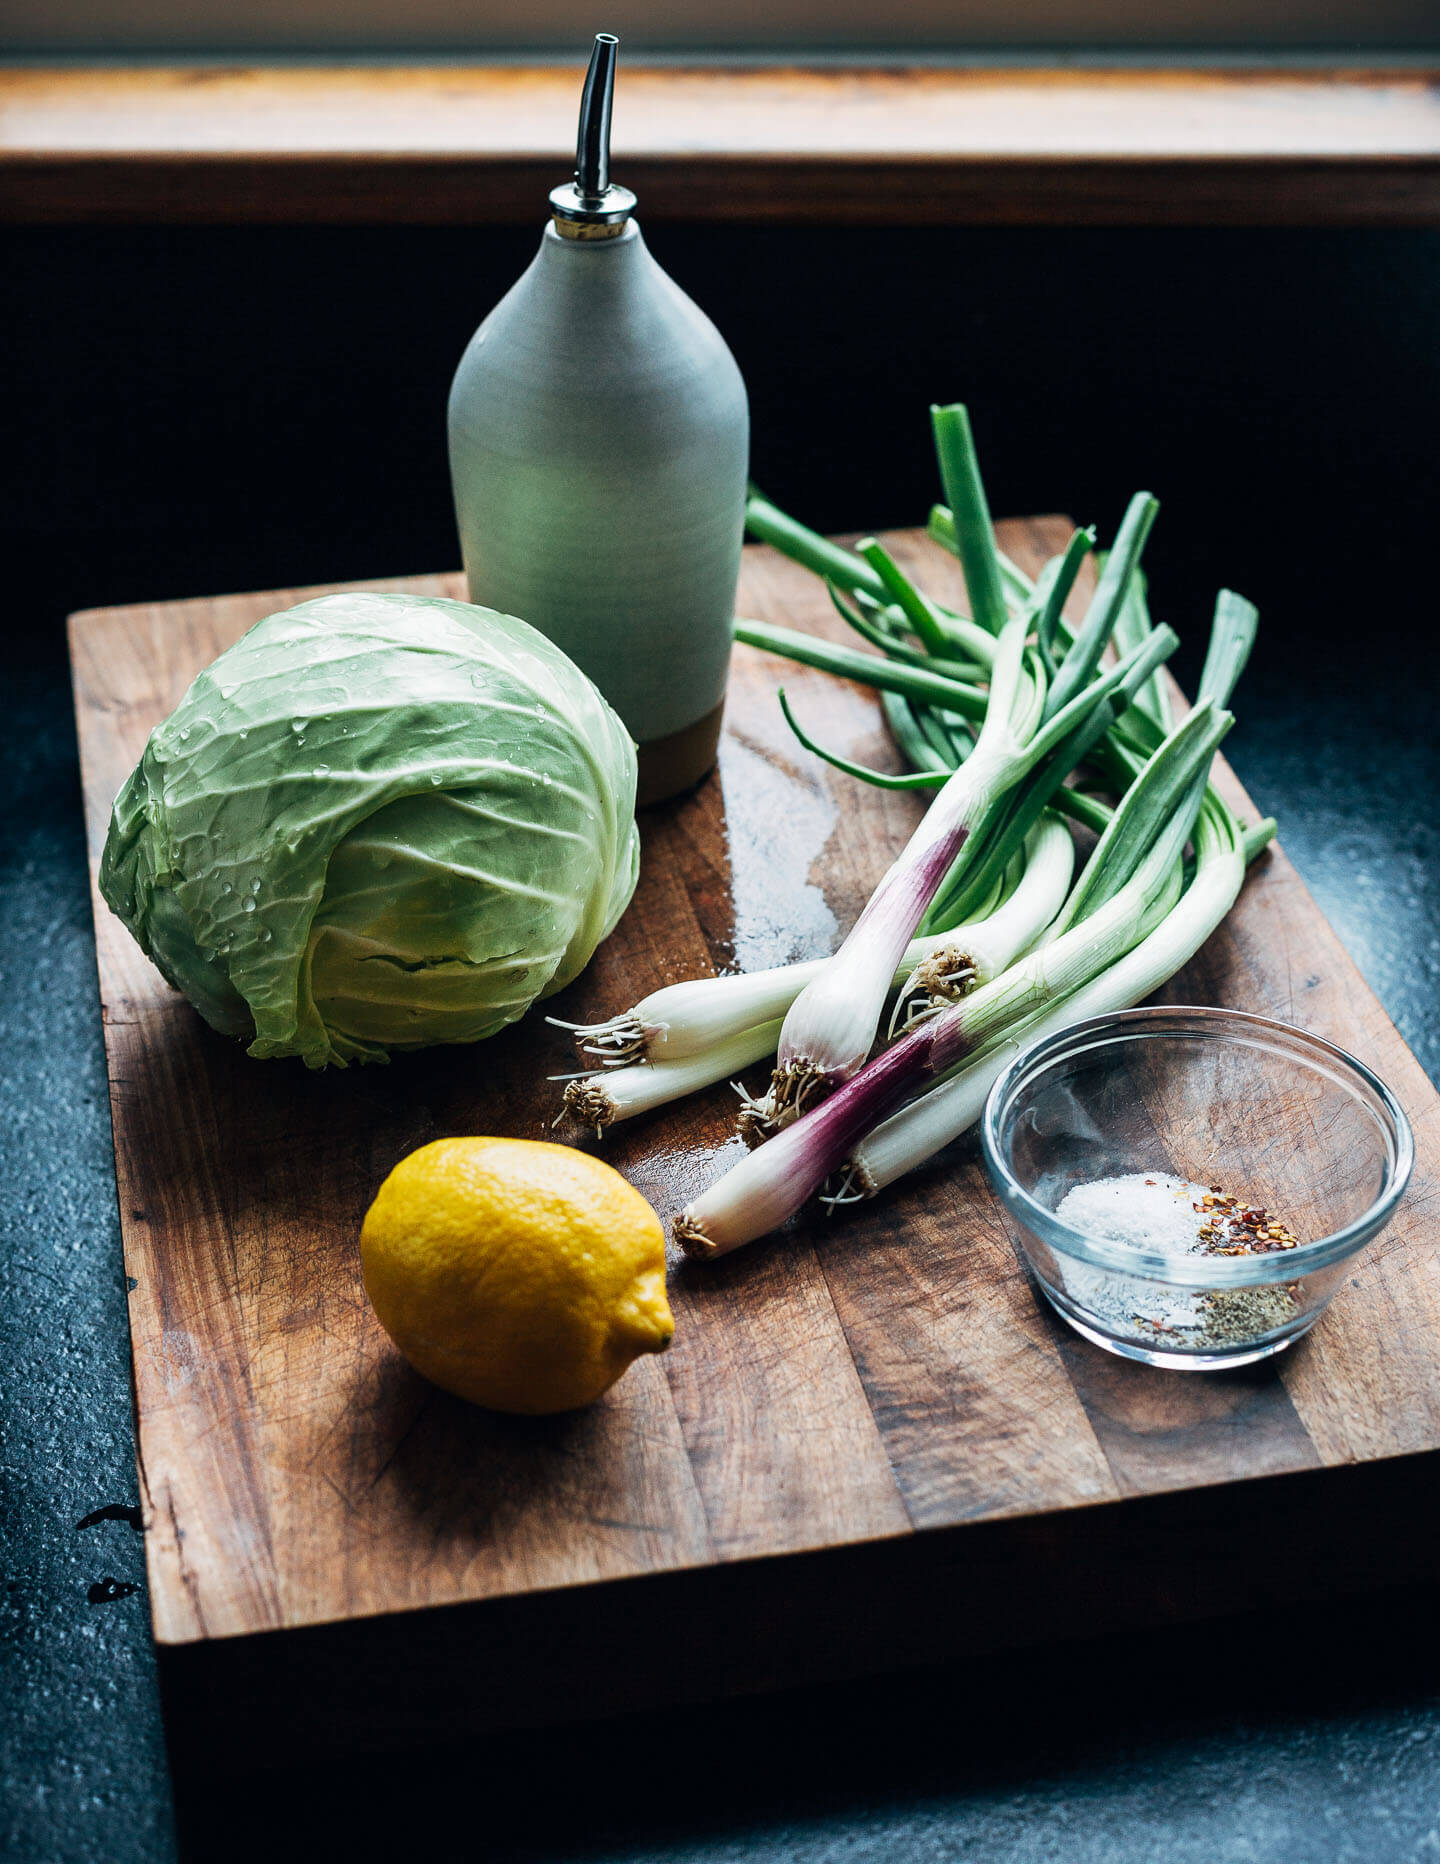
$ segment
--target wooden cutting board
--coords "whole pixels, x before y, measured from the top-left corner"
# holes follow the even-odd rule
[[[170,992],[96,894],[97,941],[130,1310],[149,1587],[174,1740],[220,1754],[262,1715],[266,1739],[401,1739],[431,1726],[536,1721],[922,1661],[989,1644],[1195,1616],[1407,1576],[1430,1560],[1429,1538],[1401,1530],[1410,1500],[1440,1474],[1440,1283],[1434,1249],[1440,1101],[1280,851],[1260,860],[1231,919],[1165,994],[1293,1019],[1357,1053],[1389,1081],[1415,1123],[1419,1160],[1409,1198],[1310,1336],[1279,1360],[1229,1376],[1166,1375],[1111,1358],[1069,1333],[1039,1304],[1011,1246],[972,1143],[877,1201],[830,1221],[816,1218],[714,1265],[673,1263],[674,1348],[639,1364],[590,1412],[548,1420],[503,1420],[428,1388],[391,1348],[362,1295],[356,1236],[363,1211],[387,1170],[415,1145],[453,1132],[548,1136],[570,1050],[538,1014],[493,1042],[324,1075],[249,1059]],[[921,803],[843,777],[798,749],[775,704],[780,682],[819,737],[856,759],[896,767],[872,693],[742,647],[737,650],[720,768],[693,795],[645,813],[641,886],[619,929],[553,1011],[583,1021],[619,1010],[663,982],[828,952],[917,821]],[[92,870],[98,863],[113,793],[194,674],[257,619],[318,589],[92,611],[72,617],[71,642]],[[602,1151],[669,1219],[739,1151],[724,1087],[608,1134]],[[739,611],[840,637],[821,585],[767,549],[747,548]],[[958,567],[915,532],[888,541],[940,599],[959,599]],[[1032,570],[1069,534],[1062,519],[1002,525],[1003,546]],[[370,585],[459,596],[458,575]]]

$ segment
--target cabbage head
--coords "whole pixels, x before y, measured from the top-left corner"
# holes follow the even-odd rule
[[[638,876],[635,749],[623,725],[588,678],[557,647],[521,620],[456,601],[399,594],[328,595],[263,619],[195,680],[173,714],[156,729],[116,801],[99,875],[103,895],[156,965],[217,1030],[247,1038],[254,1057],[301,1056],[311,1066],[385,1058],[389,1050],[480,1040],[516,1020],[534,1000],[573,980],[628,905]]]

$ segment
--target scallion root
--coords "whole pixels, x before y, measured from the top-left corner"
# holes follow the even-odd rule
[[[946,1004],[960,999],[979,983],[979,967],[971,956],[952,944],[933,953],[918,965],[898,994],[888,1029],[889,1036],[893,1037],[935,1013]]]
[[[592,1076],[571,1081],[564,1090],[563,1108],[585,1124],[594,1127],[598,1133],[611,1124],[615,1117],[616,1108],[610,1097],[603,1079]]]
[[[581,1054],[590,1058],[602,1067],[623,1067],[646,1059],[652,1032],[632,1014],[627,1013],[597,1024],[580,1025],[547,1015],[546,1022],[571,1033]]]
[[[737,1117],[737,1131],[746,1144],[752,1148],[762,1144],[780,1130],[769,1110],[768,1097],[756,1099],[737,1084],[733,1083],[740,1094],[742,1104]]]
[[[706,1231],[702,1223],[683,1213],[674,1220],[673,1231],[676,1240],[688,1255],[704,1259],[719,1253]]]
[[[817,1195],[817,1200],[832,1213],[836,1208],[865,1201],[877,1194],[878,1189],[863,1161],[853,1157],[837,1172],[831,1175]]]
[[[834,1085],[826,1073],[800,1056],[773,1070],[769,1089],[763,1100],[746,1099],[737,1122],[739,1132],[752,1147],[772,1138],[800,1117]]]

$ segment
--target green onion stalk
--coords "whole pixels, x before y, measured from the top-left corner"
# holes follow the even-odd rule
[[[1207,699],[1159,746],[1108,827],[1095,853],[1102,855],[1109,885],[1087,893],[1083,910],[1063,934],[1044,943],[988,984],[912,1028],[826,1098],[740,1162],[683,1212],[676,1225],[676,1236],[691,1253],[707,1257],[724,1254],[767,1233],[798,1211],[836,1172],[846,1170],[865,1137],[897,1110],[1050,1006],[1070,999],[1143,941],[1173,912],[1181,893],[1183,853],[1204,801],[1207,770],[1232,718]]]
[[[1028,639],[1037,619],[1029,605],[1011,615],[964,407],[932,409],[935,440],[975,623],[995,638],[995,652],[975,743],[936,795],[903,852],[882,878],[852,930],[786,1012],[772,1084],[762,1108],[750,1110],[758,1125],[778,1129],[797,1117],[807,1103],[851,1079],[866,1063],[897,964],[943,884],[953,889],[980,854],[984,837],[1005,798],[1042,768],[1052,790],[1065,773],[1053,760],[1100,709],[1123,695],[1126,709],[1176,642],[1169,630],[1156,630],[1104,675],[1095,671],[1121,614],[1156,503],[1140,494],[1091,604],[1052,680]],[[926,645],[941,638],[941,623],[893,565],[873,550],[863,565],[895,602],[903,622]],[[962,701],[962,682],[950,681],[959,716],[975,715]],[[1042,607],[1058,613],[1058,577]]]
[[[1035,635],[1025,666],[1045,720],[1067,704],[1059,676],[1077,649],[1093,674],[1106,628],[1127,670],[1088,711],[1081,705],[1020,783],[981,814],[968,851],[954,864],[895,969],[889,1035],[925,1022],[955,1000],[999,978],[1019,956],[1056,937],[1115,892],[1138,858],[1127,854],[1146,831],[1125,795],[1172,728],[1169,691],[1159,669],[1175,637],[1151,623],[1138,559],[1156,507],[1147,494],[1136,495],[1112,551],[1099,558],[1102,588],[1078,630],[1061,613],[1095,533],[1081,529],[1033,582],[996,551],[999,588]],[[825,578],[838,613],[881,657],[763,622],[737,621],[736,638],[879,689],[893,736],[911,770],[903,774],[875,771],[836,754],[808,736],[781,690],[781,708],[800,742],[840,770],[885,788],[939,790],[972,753],[991,698],[977,679],[992,679],[999,638],[919,592],[878,541],[863,539],[853,553],[817,535],[753,492],[747,517],[751,531]],[[565,1107],[598,1130],[736,1074],[774,1053],[786,1011],[829,964],[823,959],[749,975],[697,980],[664,988],[614,1019],[570,1028],[590,1069],[568,1081]],[[1221,591],[1198,697],[1224,708],[1255,638],[1256,612],[1243,598]],[[952,495],[970,515],[966,546],[976,578],[985,578],[983,547],[989,523],[976,473],[971,488]],[[1213,821],[1231,821],[1247,862],[1269,841],[1274,822],[1242,832],[1213,789],[1206,789],[1199,834]],[[1073,870],[1074,847],[1053,809],[1102,838],[1077,889],[1065,899]],[[1062,778],[1087,761],[1121,794],[1120,827],[1109,804]],[[773,1094],[758,1102],[742,1092],[741,1128],[751,1140],[772,1130]],[[934,508],[930,535],[964,559],[949,507]],[[966,425],[946,475],[947,487],[964,481],[973,452]],[[991,581],[989,614],[1003,633],[1011,617],[1001,620]]]
[[[1276,824],[1270,819],[1246,832],[1212,790],[1202,804],[1195,834],[1196,857],[1193,875],[1175,905],[1146,937],[1074,994],[1006,1031],[1003,1037],[944,1081],[880,1123],[857,1143],[840,1171],[840,1185],[827,1202],[846,1203],[873,1196],[944,1149],[978,1120],[992,1085],[1020,1049],[1077,1022],[1134,1006],[1159,988],[1190,961],[1227,915],[1239,894],[1247,864],[1273,836]]]
[[[883,581],[898,603],[869,621],[857,609],[870,600],[860,583],[877,558],[844,560],[847,553],[789,519],[782,549],[797,535],[811,540],[803,559],[823,570],[840,615],[890,658],[885,660],[759,622],[737,622],[736,638],[879,688],[893,737],[912,770],[904,775],[877,772],[831,752],[806,734],[781,690],[781,706],[799,741],[833,766],[886,788],[933,788],[969,754],[965,722],[983,714],[984,693],[967,682],[955,682],[947,692],[937,670],[943,663],[907,646],[900,631],[922,602],[952,630],[957,620],[912,588],[900,602],[894,565]],[[988,855],[968,872],[957,862],[921,923],[922,933],[965,912],[974,898],[1047,802],[1099,834],[1110,814],[1101,800],[1054,778],[1087,758],[1122,792],[1173,724],[1170,690],[1158,667],[1151,677],[1135,686],[1133,704],[1076,733],[998,814],[1005,826],[984,825]],[[1001,557],[1001,578],[1006,591],[1035,622],[1036,652],[1051,682],[1046,704],[1053,707],[1061,664],[1094,660],[1099,631],[1091,622],[1097,604],[1076,631],[1061,612],[1095,533],[1088,529],[1075,532],[1065,552],[1048,561],[1035,583]],[[1157,506],[1143,492],[1132,500],[1113,551],[1099,554],[1102,587],[1120,599],[1112,637],[1116,651],[1132,656],[1155,638],[1138,559]],[[1231,591],[1220,591],[1199,696],[1225,706],[1253,646],[1258,618],[1253,605]],[[950,508],[937,505],[929,518],[931,536],[964,561]]]
[[[547,1019],[574,1035],[582,1056],[597,1065],[566,1085],[563,1108],[599,1130],[736,1075],[775,1053],[784,1013],[827,961],[819,959],[751,973],[681,982],[653,992],[626,1012],[600,1023],[580,1025]],[[1032,829],[1023,852],[973,920],[911,942],[892,980],[903,993],[914,987],[926,1002],[951,1001],[999,975],[1038,940],[1066,900],[1073,876],[1074,844],[1061,818],[1049,814]]]

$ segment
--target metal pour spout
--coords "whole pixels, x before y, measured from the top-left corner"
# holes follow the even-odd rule
[[[609,187],[609,148],[618,39],[614,34],[600,33],[596,36],[581,98],[574,181],[581,198],[588,204],[598,204]]]
[[[610,138],[618,38],[610,33],[597,33],[581,97],[574,180],[554,189],[549,198],[558,231],[567,236],[581,238],[608,237],[621,231],[636,202],[634,194],[610,181]]]

